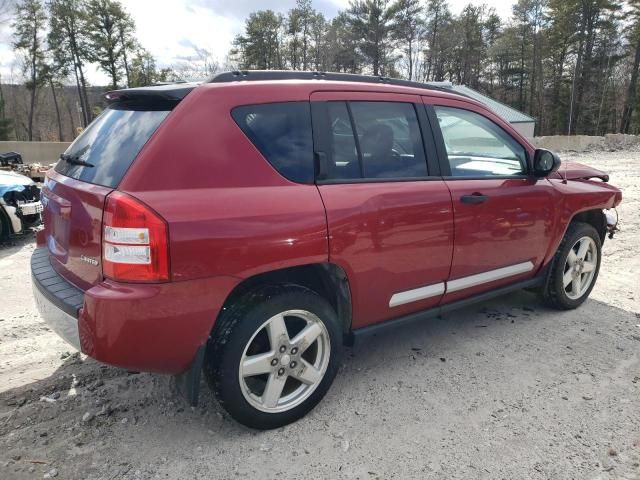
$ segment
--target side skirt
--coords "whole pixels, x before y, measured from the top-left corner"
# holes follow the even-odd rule
[[[400,328],[411,323],[423,321],[471,305],[482,302],[522,289],[536,287],[542,285],[546,279],[547,267],[542,272],[535,277],[471,297],[447,304],[393,319],[380,323],[357,329],[352,332],[353,343],[358,343],[367,337],[373,335],[385,332],[389,329]]]

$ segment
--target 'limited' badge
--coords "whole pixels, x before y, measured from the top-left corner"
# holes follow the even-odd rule
[[[99,260],[90,257],[84,256],[86,255],[81,255],[80,258],[83,261],[90,264],[90,265],[97,266],[99,262],[97,261]]]

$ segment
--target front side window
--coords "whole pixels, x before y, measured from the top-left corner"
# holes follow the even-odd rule
[[[252,142],[275,169],[282,175],[292,181],[303,183],[314,183],[314,171],[313,148],[310,107],[308,102],[286,102],[243,106],[233,109],[232,116],[235,121]]]
[[[500,127],[489,119],[474,112],[456,108],[435,106],[435,110],[444,141],[452,176],[457,177],[472,177],[521,175],[526,173],[526,154],[525,149]]]
[[[389,102],[355,102],[328,102],[328,110],[330,129],[331,155],[328,178],[333,179],[391,179],[418,178],[427,176],[426,160],[417,116],[413,104]]]

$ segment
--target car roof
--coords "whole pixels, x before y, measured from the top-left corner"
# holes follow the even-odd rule
[[[374,76],[355,74],[312,71],[256,70],[237,70],[219,73],[208,80],[207,83],[249,82],[262,81],[307,80],[318,80],[326,82],[349,82],[382,85],[390,85],[436,91],[446,91],[447,89],[439,85],[418,82],[381,76]]]
[[[469,101],[478,105],[482,104],[465,95],[444,86],[390,78],[382,76],[371,76],[354,74],[298,71],[246,70],[244,71],[230,71],[217,74],[205,82],[179,83],[162,84],[143,87],[115,90],[104,94],[107,101],[111,103],[133,98],[150,97],[172,101],[180,101],[195,88],[204,84],[214,84],[220,87],[234,87],[242,85],[269,85],[286,83],[290,84],[307,85],[310,91],[317,90],[318,85],[322,85],[322,89],[333,90],[343,90],[378,91],[382,92],[445,97]]]

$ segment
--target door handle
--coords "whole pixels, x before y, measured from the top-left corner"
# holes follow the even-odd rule
[[[470,195],[463,195],[460,199],[462,203],[469,204],[478,204],[483,203],[487,201],[489,197],[480,193],[477,193],[477,192]]]

